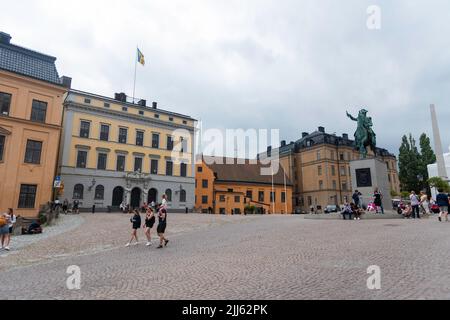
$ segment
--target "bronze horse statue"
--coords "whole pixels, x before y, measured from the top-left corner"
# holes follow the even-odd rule
[[[371,117],[367,117],[367,110],[361,109],[358,114],[357,118],[354,117],[347,112],[347,116],[352,120],[357,122],[357,129],[354,135],[355,139],[355,148],[359,150],[360,156],[362,159],[366,159],[368,153],[367,148],[370,147],[372,151],[376,154],[376,135],[372,129],[373,123]]]

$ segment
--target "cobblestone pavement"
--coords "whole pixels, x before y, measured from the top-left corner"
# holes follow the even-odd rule
[[[124,248],[128,230],[118,232],[117,226],[127,225],[126,217],[101,215],[86,216],[84,224],[67,234],[41,241],[23,249],[31,255],[33,246],[39,251],[46,240],[57,244],[58,249],[45,251],[48,258],[33,263],[16,260],[1,272],[0,299],[243,299],[450,299],[450,276],[448,269],[450,258],[450,223],[438,223],[436,218],[416,220],[368,220],[354,221],[332,220],[307,220],[300,216],[240,216],[178,215],[172,214],[168,226],[169,245],[163,249],[141,245]],[[67,269],[71,264],[81,267],[81,290],[66,289]],[[377,264],[381,269],[381,290],[367,290],[367,267]],[[53,258],[49,256],[64,251],[68,256]],[[108,244],[106,239],[114,239],[114,244]],[[16,259],[16,255],[9,255],[6,259]],[[66,252],[61,248],[70,244]]]

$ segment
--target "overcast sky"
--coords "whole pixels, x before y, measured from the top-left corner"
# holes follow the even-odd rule
[[[138,66],[136,96],[158,102],[161,108],[186,114],[203,121],[204,128],[280,128],[280,138],[289,141],[299,139],[302,131],[313,132],[320,124],[329,132],[353,134],[356,125],[345,117],[346,109],[355,115],[360,107],[367,108],[373,120],[379,146],[397,154],[402,134],[412,132],[416,138],[423,132],[432,135],[429,103],[436,103],[444,151],[450,144],[450,0],[398,0],[392,1],[338,0],[259,0],[121,1],[1,0],[0,30],[11,34],[13,43],[56,56],[59,74],[73,77],[73,88],[109,96],[121,91],[132,94],[135,52],[138,44],[146,59],[145,67]],[[368,30],[366,23],[368,6],[374,4],[381,8],[381,30]]]

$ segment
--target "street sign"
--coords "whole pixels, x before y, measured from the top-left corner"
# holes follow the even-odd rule
[[[54,188],[60,188],[61,186],[61,178],[60,176],[56,176],[54,182]]]

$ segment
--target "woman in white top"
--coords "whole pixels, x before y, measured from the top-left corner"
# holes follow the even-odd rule
[[[7,214],[9,218],[8,219],[9,223],[8,225],[9,229],[9,233],[6,235],[5,242],[5,250],[10,250],[9,246],[14,225],[16,222],[16,217],[13,212],[13,208],[9,208]]]
[[[162,200],[158,211],[162,210],[163,209],[167,210],[167,198],[165,194],[162,195]]]

